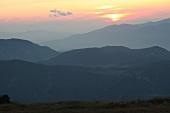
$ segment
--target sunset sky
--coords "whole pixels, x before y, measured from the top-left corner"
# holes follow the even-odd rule
[[[149,21],[153,21],[160,20],[166,18],[170,18],[170,0],[140,0],[142,1],[134,0],[59,0],[2,0],[0,2],[0,32],[18,32],[32,30],[48,30],[64,32],[73,32],[77,33],[86,32],[113,24],[128,23],[139,23]]]

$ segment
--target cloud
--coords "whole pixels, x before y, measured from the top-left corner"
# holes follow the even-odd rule
[[[0,22],[4,22],[17,21],[22,19],[20,18],[0,18]]]
[[[55,17],[57,17],[57,14],[52,15]]]
[[[70,12],[67,12],[67,15],[72,15],[74,13]]]
[[[96,16],[96,18],[101,18],[108,21],[109,19],[109,22],[118,21],[126,17],[127,16],[131,15],[131,13],[126,11],[126,9],[117,5],[105,5],[97,7],[96,7],[88,13]]]
[[[58,10],[57,11],[58,15],[62,16],[66,16],[74,14],[71,12],[65,12]]]
[[[99,11],[93,11],[95,12],[90,12],[90,14],[103,14],[105,12]]]
[[[54,13],[58,11],[55,9],[54,10],[50,10],[50,12]]]
[[[104,6],[96,7],[96,9],[110,9],[118,7],[119,6],[114,6],[106,5]]]
[[[0,22],[3,21],[7,21],[7,19],[0,18]]]
[[[53,9],[55,10],[50,10],[51,14],[48,16],[53,17],[65,16],[69,16],[73,14],[73,13],[69,11],[65,12],[60,10]]]

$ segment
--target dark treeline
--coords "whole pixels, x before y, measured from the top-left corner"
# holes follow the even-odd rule
[[[10,97],[6,94],[1,96],[0,94],[0,104],[4,104],[11,103],[10,101]]]

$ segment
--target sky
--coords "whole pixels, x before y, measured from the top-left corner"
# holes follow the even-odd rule
[[[110,25],[114,24],[129,23],[135,24],[150,21],[155,21],[167,18],[170,18],[170,0],[140,0],[142,1],[136,0],[0,0],[0,32],[20,32],[36,30],[47,30],[61,32],[82,33],[101,28]]]

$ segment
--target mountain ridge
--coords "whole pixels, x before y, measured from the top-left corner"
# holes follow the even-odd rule
[[[0,32],[0,38],[10,39],[11,38],[23,39],[32,41],[42,45],[45,45],[42,43],[47,43],[51,41],[52,42],[51,40],[55,40],[64,38],[69,36],[75,33],[67,33],[54,31],[42,30],[31,30],[33,31],[17,32]]]
[[[137,49],[130,49],[126,47],[122,46],[108,46],[104,47],[98,48],[93,48],[77,49],[66,52],[63,53],[47,61],[43,62],[43,64],[54,65],[132,65],[145,63],[162,60],[170,60],[170,52],[167,50],[163,48],[158,46],[154,46],[149,48]]]
[[[11,39],[0,39],[0,60],[6,60],[19,59],[27,61],[36,62],[40,61],[47,60],[58,55],[59,53],[60,55],[60,53],[46,46],[39,46],[39,45],[34,43],[27,40],[17,39],[13,38]]]
[[[170,28],[170,23],[169,21],[170,19],[165,19],[160,21],[148,23],[139,24],[131,25],[133,24],[128,24],[112,25],[86,33],[82,34],[73,35],[66,38],[54,41],[53,40],[53,45],[52,42],[50,46],[50,44],[47,45],[57,50],[71,50],[80,48],[99,47],[111,45],[109,46],[115,46],[119,45],[126,46],[132,48],[142,48],[146,47],[155,46],[157,45],[165,48],[169,50],[170,50],[170,47],[168,43],[170,40],[169,38],[170,34],[169,30]]]

